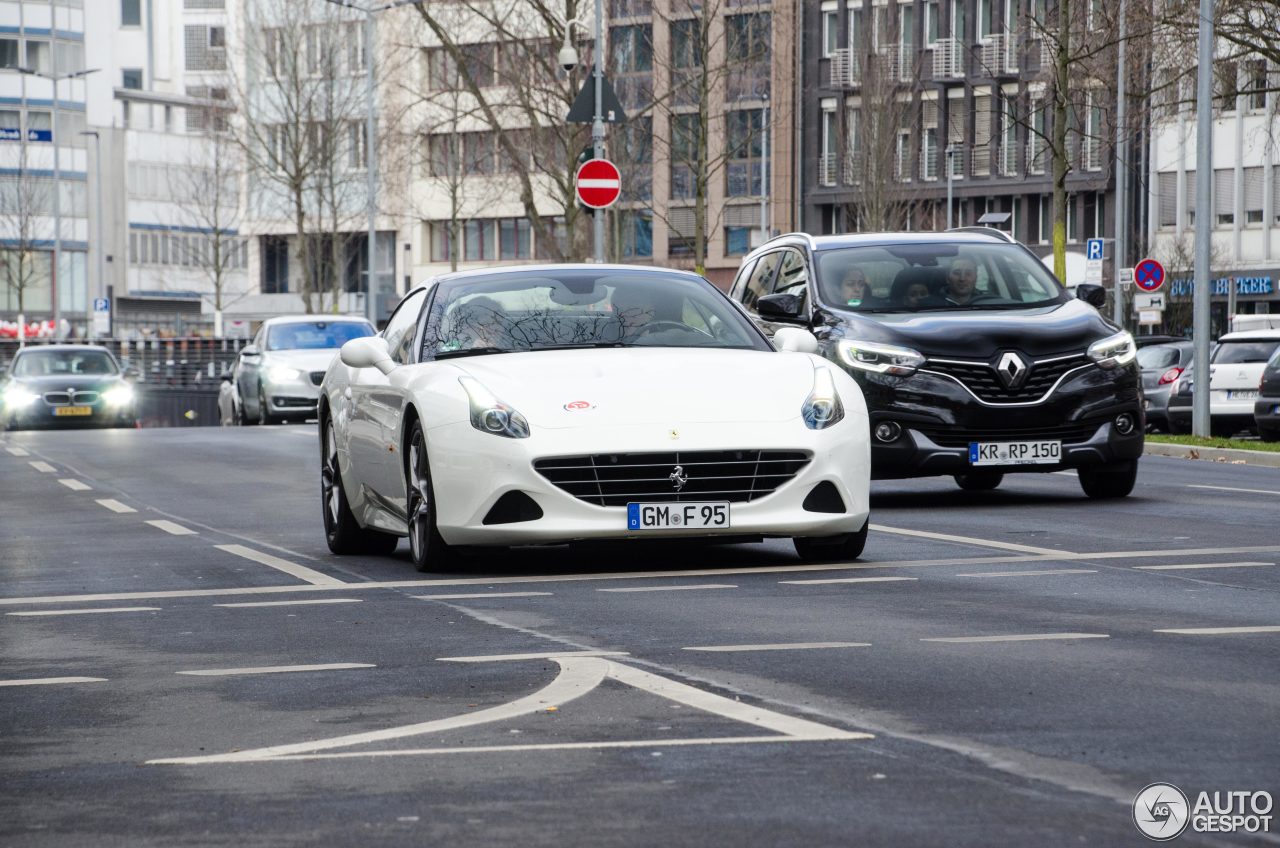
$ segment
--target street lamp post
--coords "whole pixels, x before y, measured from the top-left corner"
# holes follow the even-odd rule
[[[603,52],[604,48],[602,24],[603,18],[603,0],[595,0],[593,28],[593,56],[594,108],[592,124],[593,159],[604,159],[603,78]],[[564,41],[558,57],[561,65],[567,72],[577,64],[577,54],[571,43],[571,30],[574,25],[583,26],[582,18],[574,18],[565,21]],[[604,263],[604,208],[596,208],[593,212],[593,256],[596,263]]]
[[[953,162],[955,151],[955,146],[950,144],[945,149],[947,173],[947,229],[951,229],[953,225],[953,181],[954,171]]]
[[[768,213],[768,207],[769,187],[768,183],[769,153],[769,98],[766,93],[763,98],[761,129],[762,129],[761,174],[760,218],[761,230],[761,245],[769,240],[771,230]]]
[[[376,113],[374,57],[374,25],[376,13],[407,5],[420,5],[423,0],[396,0],[366,7],[351,0],[326,0],[330,3],[363,12],[365,17],[364,45],[366,72],[366,132],[365,144],[366,172],[367,254],[365,316],[374,324],[377,320],[377,286],[375,274],[378,165],[376,134]]]
[[[60,283],[61,263],[61,239],[62,235],[61,210],[60,139],[58,133],[59,83],[64,80],[84,77],[100,69],[85,69],[63,74],[49,74],[27,67],[17,67],[20,73],[49,80],[53,86],[51,132],[54,157],[54,172],[53,207],[55,227],[54,242],[52,309],[55,335],[60,332],[61,316],[61,307],[58,289]]]
[[[98,296],[105,297],[107,292],[105,277],[105,248],[103,214],[103,193],[101,159],[100,133],[96,131],[83,131],[81,135],[93,137],[95,148],[95,189],[96,195],[95,224],[97,248],[97,284],[94,291]],[[86,325],[91,331],[93,324],[93,313],[92,304],[89,304],[88,313],[86,317]]]

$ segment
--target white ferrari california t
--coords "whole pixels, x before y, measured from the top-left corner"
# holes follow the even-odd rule
[[[445,568],[460,547],[546,544],[588,540],[670,537],[753,539],[790,537],[802,559],[853,559],[861,554],[867,537],[870,460],[867,410],[858,384],[838,367],[814,354],[815,338],[804,330],[786,328],[774,337],[781,354],[742,311],[705,279],[692,273],[640,267],[594,265],[508,267],[444,275],[406,295],[380,335],[348,341],[324,376],[319,408],[323,517],[329,547],[336,553],[391,552],[405,535],[418,570]]]

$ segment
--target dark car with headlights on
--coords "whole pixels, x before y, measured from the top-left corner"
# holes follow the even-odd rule
[[[0,421],[6,429],[73,427],[132,427],[137,423],[134,390],[111,353],[105,347],[90,345],[31,345],[20,350],[10,364],[0,384]]]
[[[861,384],[870,413],[873,479],[952,475],[964,490],[992,490],[1011,472],[1045,472],[1074,467],[1088,497],[1124,497],[1132,491],[1143,446],[1145,423],[1134,339],[1094,308],[1104,293],[1098,286],[1079,286],[1079,298],[1066,291],[1033,253],[999,231],[779,236],[747,255],[730,292],[770,333],[788,325],[808,329],[818,340],[820,354],[844,367]]]

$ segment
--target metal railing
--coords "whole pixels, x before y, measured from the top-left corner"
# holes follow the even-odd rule
[[[831,153],[827,153],[819,155],[818,168],[818,179],[820,185],[827,186],[834,186],[837,181],[837,154]]]
[[[981,60],[983,67],[990,75],[995,76],[1016,75],[1019,70],[1017,50],[1018,43],[1016,33],[998,33],[986,37],[981,44]]]
[[[830,87],[835,88],[850,88],[859,86],[861,82],[861,69],[851,49],[847,48],[841,48],[833,51],[830,57]]]
[[[966,51],[962,41],[955,39],[938,39],[933,46],[933,78],[957,78],[966,76]]]
[[[997,152],[997,162],[998,174],[1001,176],[1016,176],[1018,172],[1018,146],[1014,143],[1007,143],[999,146]]]
[[[152,386],[191,388],[217,387],[223,375],[229,373],[239,351],[248,343],[246,339],[173,338],[113,339],[97,340],[92,343],[107,348],[125,369],[136,374],[137,383]],[[6,368],[19,349],[17,340],[0,340],[0,369]],[[53,338],[26,341],[27,346],[61,343]]]
[[[920,155],[920,174],[922,179],[928,181],[938,180],[940,168],[939,166],[940,150],[936,145],[930,145],[926,143],[922,148]]]
[[[1027,150],[1026,157],[1028,174],[1044,174],[1048,157],[1048,146],[1041,138],[1032,138],[1027,144]]]
[[[971,161],[971,173],[975,176],[989,176],[991,173],[991,146],[987,144],[976,145],[972,148]]]

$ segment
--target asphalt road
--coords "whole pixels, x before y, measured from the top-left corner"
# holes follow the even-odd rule
[[[1147,844],[1132,822],[1132,799],[1147,783],[1170,782],[1187,792],[1280,789],[1280,470],[1147,457],[1134,496],[1116,503],[1088,502],[1071,474],[1015,475],[996,493],[962,493],[948,479],[873,484],[873,532],[860,562],[803,566],[785,542],[710,547],[665,544],[526,549],[475,558],[459,573],[418,575],[403,546],[395,558],[332,557],[323,542],[313,426],[9,434],[0,444],[0,843],[8,846],[209,845],[754,846]],[[1178,844],[1275,844],[1272,836],[1182,834]]]

